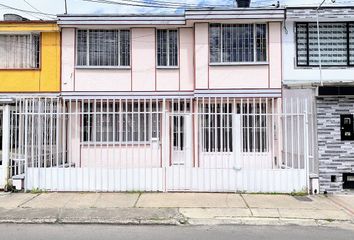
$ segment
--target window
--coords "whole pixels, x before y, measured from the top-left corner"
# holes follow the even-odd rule
[[[243,152],[268,152],[267,131],[266,103],[258,103],[256,104],[243,104],[242,115],[242,134]]]
[[[83,138],[84,142],[121,142],[125,143],[134,142],[146,142],[153,138],[159,138],[161,117],[158,109],[156,109],[157,103],[134,103],[122,101],[114,103],[112,102],[106,103],[108,102],[87,103],[84,105],[83,130]]]
[[[246,153],[263,152],[268,152],[268,141],[266,108],[266,103],[254,103],[242,104],[242,111],[240,102],[236,104],[236,108],[233,112],[233,104],[222,103],[212,104],[202,104],[201,123],[203,152],[233,152],[233,141],[234,134],[240,137],[242,146],[241,145],[242,152]],[[233,123],[235,114],[240,116],[241,129],[232,129],[239,124]]]
[[[40,64],[40,34],[30,34],[14,35],[10,35],[0,34],[0,68],[5,69],[26,69],[39,68]]]
[[[163,30],[159,29],[158,31],[157,29],[157,62],[158,66],[171,67],[178,66],[178,30]]]
[[[266,62],[267,60],[267,24],[210,24],[209,32],[210,40],[209,38],[210,52],[210,63],[221,63]]]
[[[77,30],[77,66],[112,67],[126,66],[130,66],[130,30]]]
[[[349,66],[354,65],[354,23],[320,23],[319,29],[320,35],[321,57],[321,62],[323,66]],[[297,65],[298,66],[319,66],[318,38],[317,25],[316,23],[296,23]]]
[[[190,106],[191,106],[190,102],[188,102],[184,101],[184,102],[179,101],[177,102],[173,102],[171,103],[172,115],[176,114],[176,116],[173,116],[173,137],[172,135],[173,141],[173,149],[183,151],[185,148],[185,140],[186,116],[183,115],[183,113],[190,113],[191,109]]]
[[[232,113],[232,104],[205,104],[203,109],[203,113],[201,116],[202,120],[202,126],[203,152],[233,152],[232,137],[232,115],[229,113]]]

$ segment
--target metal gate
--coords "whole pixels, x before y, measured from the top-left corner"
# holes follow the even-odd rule
[[[281,113],[281,99],[265,98],[244,99],[227,97],[187,98],[124,98],[108,97],[104,99],[90,98],[22,98],[16,100],[15,109],[11,116],[11,176],[25,174],[25,188],[30,190],[36,188],[52,191],[188,191],[233,192],[239,191],[256,192],[281,192],[304,191],[308,186],[308,177],[309,171],[307,113]]]

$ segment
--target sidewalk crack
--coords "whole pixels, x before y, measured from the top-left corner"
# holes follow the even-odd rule
[[[244,203],[249,210],[251,214],[251,216],[254,216],[253,212],[252,211],[252,210],[247,202],[242,194],[240,194],[240,196],[242,199]]]
[[[24,208],[22,206],[31,201],[40,195],[42,194],[40,193],[33,196],[33,197],[21,203],[16,207],[18,208]]]
[[[143,193],[139,193],[139,194],[133,206],[133,208],[136,208],[137,205],[139,200],[140,200],[140,198],[142,194]]]
[[[337,201],[334,199],[330,197],[327,197],[328,200],[329,198],[330,203],[331,201],[333,205],[340,208],[339,210],[341,210],[347,214],[348,214],[353,217],[354,217],[354,211],[353,211],[349,208],[344,205],[338,201]]]

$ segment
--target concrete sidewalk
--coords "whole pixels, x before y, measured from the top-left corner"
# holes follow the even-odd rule
[[[236,194],[202,193],[43,193],[39,194],[23,193],[16,193],[10,194],[0,193],[0,223],[95,223],[118,224],[228,224],[245,224],[278,225],[290,224],[307,225],[321,225],[354,226],[354,195],[342,196],[332,196],[328,197],[322,196],[295,197],[287,195]]]

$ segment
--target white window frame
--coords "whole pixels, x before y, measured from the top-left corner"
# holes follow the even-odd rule
[[[179,68],[180,60],[180,33],[179,29],[160,29],[156,29],[156,46],[155,44],[156,52],[156,67],[159,69],[177,69]],[[167,64],[166,66],[160,65],[158,65],[158,36],[157,32],[160,30],[167,30]],[[177,31],[177,65],[173,66],[170,66],[169,45],[169,33],[171,30],[173,31]]]
[[[87,29],[83,29],[79,28],[81,29],[76,29],[75,44],[76,42],[75,56],[76,54],[75,63],[75,68],[80,69],[129,69],[131,68],[132,56],[132,49],[131,51],[132,45],[132,38],[131,29],[126,28],[112,29],[93,29],[91,28]],[[90,52],[89,53],[90,48],[89,39],[90,41],[90,36],[89,31],[91,30],[96,30],[115,31],[119,31],[118,38],[118,48],[119,52],[118,57],[118,65],[106,66],[93,65],[89,65],[89,60],[90,60],[89,56]],[[130,43],[129,52],[129,65],[125,66],[121,66],[120,63],[120,47],[121,43],[120,38],[120,31],[124,30],[122,31],[126,30],[129,31],[129,45]],[[78,65],[78,32],[80,31],[86,31],[86,36],[87,40],[86,45],[87,45],[86,50],[87,48],[86,57],[86,65]]]
[[[1,36],[30,36],[31,40],[31,41],[33,44],[32,40],[34,35],[38,36],[38,62],[36,62],[36,65],[38,66],[32,67],[8,67],[10,68],[4,67],[0,67],[1,70],[39,70],[41,69],[42,51],[42,38],[41,33],[37,32],[4,32],[0,33]]]
[[[264,22],[257,22],[253,23],[214,23],[216,24],[220,24],[221,29],[220,34],[220,43],[221,41],[220,48],[220,62],[211,62],[210,45],[210,25],[212,24],[209,24],[208,29],[208,37],[209,35],[208,43],[209,47],[208,49],[209,57],[208,61],[210,66],[227,65],[264,65],[269,64],[269,27],[268,23]],[[253,41],[254,47],[253,52],[254,60],[249,62],[223,62],[223,55],[222,46],[223,38],[222,29],[224,24],[246,24],[253,25]],[[257,61],[257,37],[256,39],[257,34],[256,25],[265,25],[266,27],[266,60],[264,61]]]
[[[294,22],[294,33],[295,51],[295,68],[318,68],[320,64],[310,64],[310,56],[311,54],[309,40],[310,42],[310,37],[309,33],[310,29],[309,25],[316,25],[316,22]],[[354,68],[354,60],[350,60],[353,58],[350,54],[352,49],[354,48],[354,43],[352,47],[351,45],[354,40],[350,36],[351,24],[354,30],[354,22],[319,22],[320,26],[326,24],[345,24],[347,32],[346,33],[346,37],[350,39],[346,39],[347,44],[346,48],[347,54],[347,64],[326,64],[322,58],[322,67],[329,68]],[[307,35],[304,39],[306,42],[307,53],[306,56],[306,64],[300,64],[299,57],[299,39],[298,26],[301,25],[306,25],[306,31]],[[315,47],[313,51],[316,54],[318,54],[318,47]],[[317,39],[317,25],[316,30],[315,38]],[[324,45],[321,40],[321,49]],[[321,55],[325,54],[322,51]]]
[[[88,108],[84,109],[83,117],[86,117],[87,121],[83,120],[82,126],[84,137],[82,139],[82,144],[122,144],[126,145],[137,144],[150,144],[153,139],[161,139],[161,128],[160,126],[162,119],[161,111],[152,110],[152,106],[156,102],[146,102],[147,106],[144,110],[140,107],[145,102],[135,102],[115,101],[113,107],[113,103],[109,103],[108,109],[103,105],[103,109],[101,109],[101,101],[97,101],[89,103]],[[134,116],[138,115],[137,121],[140,123],[140,129],[134,125]],[[103,127],[102,123],[112,123],[112,125],[108,127]],[[134,134],[137,130],[138,134],[138,140],[134,139]],[[132,127],[128,127],[129,121],[133,123]],[[85,127],[91,128],[89,131],[85,132]],[[132,111],[130,111],[126,108],[132,107]],[[160,103],[157,105],[160,110],[161,106]],[[136,109],[134,106],[135,104],[139,104]],[[140,121],[142,117],[144,121]],[[109,139],[102,140],[107,137]],[[108,104],[104,101],[103,104]],[[124,109],[119,109],[121,107]],[[107,130],[109,131],[107,135]]]

